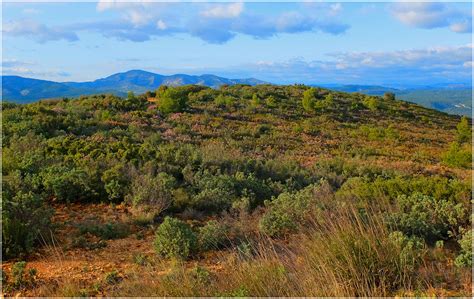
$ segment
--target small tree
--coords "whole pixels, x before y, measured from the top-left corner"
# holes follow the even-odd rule
[[[384,97],[383,95],[384,100],[390,101],[394,101],[395,99],[395,94],[391,92],[388,92],[384,93]]]
[[[461,119],[461,120],[457,125],[457,140],[459,143],[463,143],[468,142],[471,140],[471,130],[467,117],[463,116]]]
[[[183,111],[186,108],[188,99],[187,94],[174,88],[161,86],[158,90],[158,108],[161,112],[166,114]]]
[[[372,111],[376,111],[378,109],[379,105],[379,104],[376,98],[368,96],[366,96],[363,101],[363,103],[366,107]]]
[[[317,91],[315,88],[311,88],[304,91],[302,100],[302,104],[304,109],[309,112],[314,111],[315,106],[316,102],[316,97]]]
[[[252,96],[251,105],[252,107],[256,107],[260,106],[262,102],[258,96],[258,95],[254,93]]]
[[[329,107],[333,106],[334,104],[334,98],[333,94],[330,94],[326,95],[326,96],[324,100],[326,108]]]
[[[266,100],[266,105],[270,108],[275,108],[277,105],[277,101],[275,97],[271,95],[272,96],[269,96]]]

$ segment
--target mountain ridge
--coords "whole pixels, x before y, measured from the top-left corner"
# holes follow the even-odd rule
[[[169,75],[163,75],[141,70],[132,70],[124,72],[116,73],[106,77],[97,79],[93,81],[79,82],[60,82],[15,76],[2,76],[2,100],[9,100],[22,103],[28,103],[42,99],[68,97],[72,97],[102,93],[112,93],[121,96],[130,91],[137,93],[142,93],[147,91],[156,89],[162,85],[176,86],[192,84],[208,86],[214,88],[224,85],[247,84],[252,85],[265,84],[267,82],[253,78],[231,79],[210,74],[196,75],[179,74]]]
[[[2,76],[2,99],[19,103],[28,103],[43,99],[70,97],[76,97],[87,95],[110,93],[120,96],[125,96],[129,90],[137,94],[156,89],[161,85],[176,86],[191,84],[202,85],[217,88],[223,85],[248,84],[248,85],[273,84],[255,78],[231,79],[210,74],[194,75],[182,74],[166,75],[158,74],[142,70],[135,69],[124,72],[116,73],[109,76],[92,81],[78,82],[59,82],[16,76]],[[429,108],[452,114],[471,116],[472,110],[472,86],[464,83],[447,83],[415,87],[391,87],[380,85],[343,84],[308,84],[311,85],[344,92],[355,92],[370,95],[382,95],[386,92],[392,92],[400,99],[416,103]]]

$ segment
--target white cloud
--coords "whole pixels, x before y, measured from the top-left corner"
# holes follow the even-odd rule
[[[33,8],[26,8],[22,10],[22,13],[28,15],[36,15],[41,13],[41,11],[37,9]]]
[[[427,29],[447,27],[454,32],[461,33],[466,33],[471,32],[472,16],[472,12],[463,11],[444,3],[426,2],[404,2],[391,5],[391,11],[394,17],[404,24],[414,27]]]
[[[456,23],[452,23],[450,26],[450,30],[454,32],[461,33],[468,33],[472,31],[472,22],[468,20],[467,20],[460,22]]]
[[[16,59],[9,59],[7,58],[2,60],[2,68],[14,68],[27,66],[34,65],[34,63],[30,62],[21,61]]]
[[[330,14],[332,15],[336,15],[340,13],[342,9],[342,7],[341,3],[334,3],[330,5]]]
[[[67,41],[77,41],[78,37],[76,33],[59,28],[55,27],[49,27],[45,25],[37,23],[38,22],[27,20],[16,22],[8,22],[3,25],[3,33],[7,35],[14,36],[24,36],[32,38],[40,43],[44,43],[50,41],[66,40]]]
[[[165,30],[169,27],[167,25],[164,21],[160,19],[160,20],[157,21],[156,26],[156,27],[161,30]]]
[[[70,76],[70,74],[63,71],[53,70],[45,70],[45,67],[32,62],[22,61],[15,59],[4,59],[2,62],[2,69],[3,75],[9,75],[41,77],[51,77],[55,78],[66,77]],[[36,70],[40,69],[41,71]]]
[[[201,15],[205,17],[216,18],[236,18],[236,17],[240,16],[244,9],[244,4],[241,2],[235,2],[237,3],[225,4],[213,5],[212,7],[206,10],[201,12]]]

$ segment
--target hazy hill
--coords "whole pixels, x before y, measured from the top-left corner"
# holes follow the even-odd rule
[[[2,99],[22,103],[32,102],[41,99],[51,98],[72,97],[102,93],[111,93],[122,96],[129,91],[140,93],[158,88],[161,85],[177,86],[191,84],[207,86],[214,88],[224,85],[244,84],[255,85],[265,83],[265,82],[252,78],[242,79],[230,79],[208,74],[198,76],[179,74],[168,76],[153,73],[140,70],[132,70],[127,72],[114,74],[108,77],[89,82],[57,82],[27,78],[16,76],[2,76]]]
[[[333,84],[335,85],[321,85],[324,87],[335,90],[352,93],[355,92],[372,95],[382,95],[386,92],[398,92],[401,90],[397,89],[383,86],[373,85],[337,85]]]

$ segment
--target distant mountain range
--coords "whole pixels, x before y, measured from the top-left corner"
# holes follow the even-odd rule
[[[326,88],[346,92],[356,92],[371,95],[382,95],[386,92],[391,92],[395,94],[398,99],[416,103],[422,106],[434,109],[451,114],[471,116],[472,112],[472,85],[460,83],[459,84],[447,83],[445,84],[435,84],[427,86],[410,87],[401,89],[374,85],[348,85],[330,84],[316,85]]]
[[[177,86],[191,84],[203,85],[216,88],[222,85],[248,84],[251,85],[264,84],[266,82],[252,78],[242,79],[230,79],[212,75],[202,75],[198,76],[179,74],[167,76],[139,70],[132,70],[122,73],[118,73],[104,78],[89,82],[57,82],[27,78],[16,76],[2,76],[2,99],[22,103],[34,102],[41,99],[71,97],[102,93],[111,93],[119,95],[124,95],[130,91],[137,93],[143,93],[149,90],[156,90],[160,85]]]
[[[160,85],[177,86],[191,84],[197,84],[217,88],[222,85],[248,84],[253,85],[264,84],[268,82],[252,78],[242,79],[230,79],[212,75],[202,75],[198,76],[179,74],[167,76],[139,70],[132,70],[127,72],[114,74],[108,77],[89,82],[57,82],[14,76],[2,76],[2,99],[19,103],[28,103],[42,99],[70,97],[103,93],[112,93],[123,97],[129,91],[136,93],[143,93],[147,91],[157,89]],[[405,88],[396,88],[373,85],[357,85],[321,84],[313,85],[345,92],[357,92],[370,95],[382,95],[386,92],[393,92],[400,99],[416,103],[426,107],[435,109],[452,114],[466,115],[471,116],[472,110],[472,86],[468,84],[437,84],[428,86]]]

